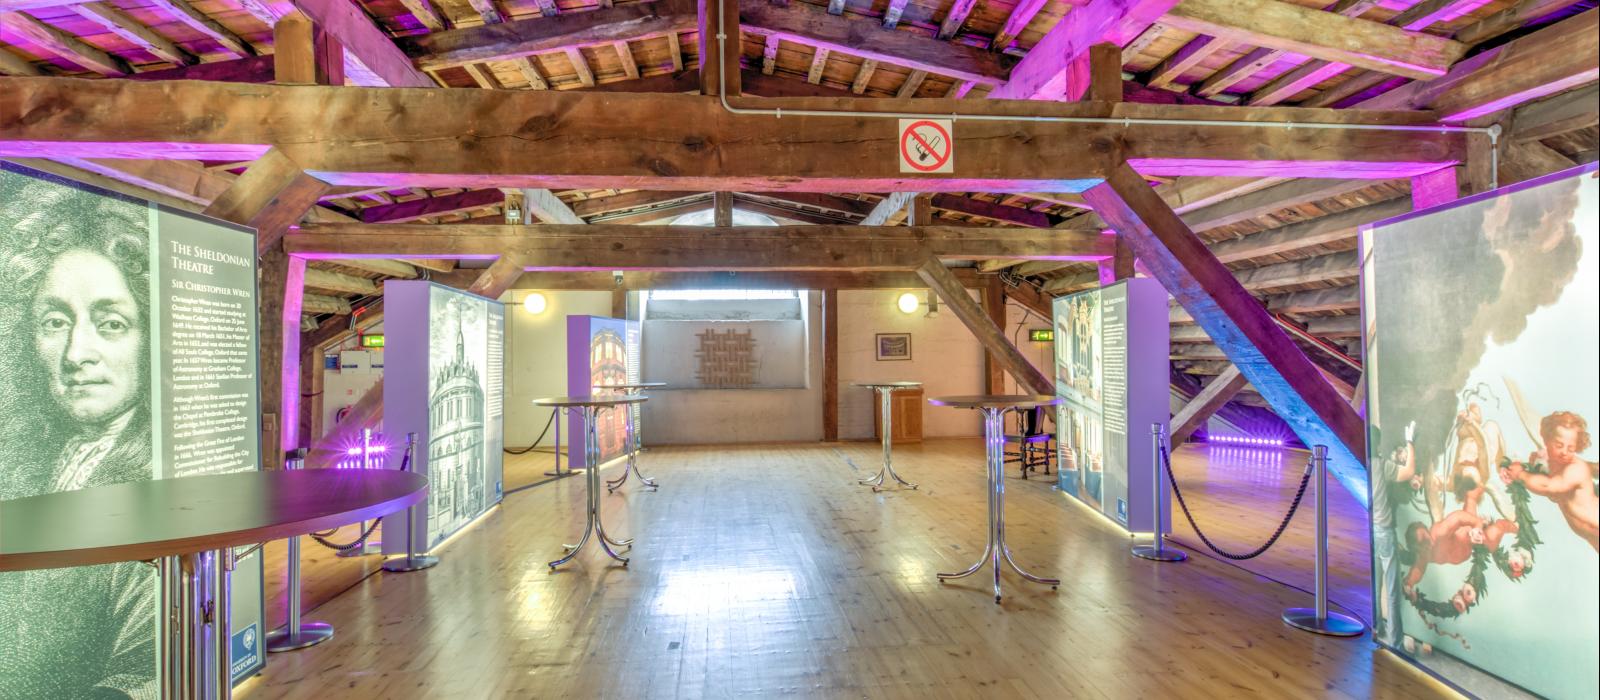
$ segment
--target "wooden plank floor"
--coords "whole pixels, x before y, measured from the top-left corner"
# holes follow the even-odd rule
[[[657,448],[645,456],[644,470],[664,483],[654,494],[629,487],[602,500],[614,533],[639,538],[629,568],[614,566],[592,547],[564,570],[552,574],[545,565],[581,528],[582,481],[569,479],[520,492],[442,549],[443,564],[424,573],[372,575],[313,613],[337,626],[336,639],[319,647],[271,657],[265,673],[240,689],[243,698],[601,697],[656,698],[767,696],[902,698],[991,697],[1434,697],[1448,691],[1364,640],[1332,640],[1288,629],[1278,619],[1282,607],[1304,603],[1304,595],[1200,556],[1180,565],[1156,565],[1128,556],[1129,539],[1040,481],[1007,479],[1009,539],[1020,565],[1065,579],[1060,592],[1006,575],[1004,605],[994,605],[982,575],[940,585],[933,572],[965,568],[983,548],[984,489],[981,444],[975,440],[936,440],[897,449],[897,469],[922,489],[875,494],[853,482],[873,469],[875,444]],[[1246,541],[1251,532],[1224,530]]]

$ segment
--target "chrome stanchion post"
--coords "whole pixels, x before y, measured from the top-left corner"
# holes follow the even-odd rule
[[[1326,481],[1327,447],[1323,445],[1314,445],[1312,455],[1316,493],[1316,531],[1314,591],[1314,608],[1288,608],[1282,615],[1284,622],[1293,627],[1306,631],[1329,636],[1352,637],[1362,635],[1366,629],[1364,623],[1352,617],[1328,610],[1327,587],[1327,510]]]
[[[385,571],[397,573],[421,570],[437,565],[439,561],[437,556],[416,553],[414,546],[414,517],[415,505],[404,510],[406,552],[405,556],[387,559],[380,567]],[[402,465],[402,469],[411,469],[415,453],[416,432],[407,433],[407,442]]]
[[[265,648],[270,653],[285,652],[312,646],[332,638],[334,630],[329,623],[318,621],[303,622],[302,618],[300,554],[301,545],[300,537],[287,538],[287,622],[285,626],[268,634],[265,639]],[[305,449],[294,451],[286,468],[293,469],[303,469]]]
[[[1163,429],[1161,423],[1152,423],[1151,428],[1151,456],[1153,467],[1151,476],[1152,484],[1152,522],[1153,542],[1148,545],[1138,545],[1132,548],[1132,554],[1137,557],[1158,562],[1180,562],[1187,560],[1187,554],[1180,550],[1164,548],[1167,510],[1163,500],[1165,480],[1164,482],[1162,451],[1163,439]]]
[[[555,465],[553,470],[545,472],[544,476],[563,477],[571,475],[570,458],[568,470],[562,471],[562,424],[564,410],[560,407],[554,407],[554,461]]]
[[[213,683],[214,697],[220,700],[228,700],[231,696],[232,684],[231,659],[231,573],[235,564],[234,551],[230,546],[213,553],[212,601]]]

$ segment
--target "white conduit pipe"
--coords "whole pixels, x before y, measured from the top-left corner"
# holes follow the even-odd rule
[[[975,121],[1092,124],[1120,125],[1126,128],[1136,125],[1163,126],[1222,126],[1293,129],[1297,128],[1333,130],[1448,133],[1477,133],[1487,135],[1490,141],[1491,176],[1490,189],[1498,188],[1498,141],[1502,130],[1498,124],[1487,127],[1476,127],[1445,125],[1390,125],[1301,122],[1264,122],[1233,120],[1161,119],[1157,118],[972,115],[907,112],[868,112],[845,110],[789,110],[788,114],[796,116],[898,119],[943,119]],[[719,97],[722,107],[731,114],[782,117],[785,112],[782,108],[762,109],[732,106],[727,100],[725,61],[717,60]],[[725,0],[717,0],[716,35],[719,57],[725,54],[726,33],[723,21]]]

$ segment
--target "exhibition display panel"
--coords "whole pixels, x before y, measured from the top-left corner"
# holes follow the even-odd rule
[[[257,368],[256,241],[254,231],[0,162],[0,501],[140,481],[253,471],[261,468]],[[0,574],[0,673],[8,688],[29,697],[84,697],[99,694],[151,697],[156,692],[160,665],[158,606],[165,584],[155,568],[134,562]],[[239,558],[233,571],[230,650],[233,681],[241,680],[262,668],[262,564],[258,551]]]
[[[384,287],[386,376],[393,377],[384,386],[384,436],[390,446],[403,445],[407,435],[416,434],[418,447],[411,469],[428,477],[431,485],[427,500],[409,512],[415,533],[423,533],[422,548],[429,550],[500,502],[503,493],[504,309],[501,303],[426,281],[388,281]],[[406,554],[403,538],[389,537],[384,540],[385,555]]]
[[[1362,231],[1362,285],[1371,502],[1375,641],[1471,694],[1492,697],[1517,695],[1515,687],[1551,698],[1594,698],[1600,691],[1595,649],[1600,642],[1600,567],[1598,563],[1596,462],[1590,422],[1600,415],[1600,230],[1600,184],[1591,165],[1371,225]]]
[[[613,386],[640,382],[640,349],[641,327],[638,321],[587,315],[568,315],[567,320],[567,391],[570,396],[585,396],[597,393],[621,393],[608,390],[597,391],[596,386]],[[598,444],[598,463],[603,464],[627,453],[631,449],[628,433],[627,415],[620,411],[602,411],[593,418],[598,421],[595,433]],[[586,436],[588,415],[582,411],[568,411],[568,435]],[[573,468],[586,468],[591,458],[586,450],[569,450],[568,463]],[[639,417],[639,406],[627,408],[636,421]]]
[[[1151,504],[1151,465],[1155,457],[1149,436],[1151,424],[1168,425],[1168,358],[1169,331],[1167,294],[1154,279],[1137,278],[1054,299],[1056,395],[1063,401],[1057,406],[1058,482],[1062,490],[1132,531],[1149,532],[1153,526]]]

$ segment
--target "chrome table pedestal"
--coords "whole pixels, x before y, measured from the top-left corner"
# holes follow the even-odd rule
[[[891,458],[892,430],[892,393],[896,390],[916,388],[922,385],[918,382],[882,382],[880,383],[858,383],[854,386],[869,388],[875,391],[880,397],[882,458],[882,465],[876,475],[857,481],[862,485],[871,485],[874,491],[881,490],[887,476],[902,485],[916,490],[918,485],[906,481],[894,471]]]
[[[988,502],[988,541],[985,551],[976,562],[963,571],[952,573],[937,573],[940,582],[961,578],[975,574],[987,563],[992,566],[994,599],[997,605],[1002,601],[1001,579],[1002,561],[1024,578],[1035,583],[1048,584],[1054,589],[1059,588],[1060,580],[1036,575],[1023,569],[1014,560],[1005,538],[1004,497],[1004,414],[1010,409],[1031,408],[1059,403],[1059,399],[1047,396],[968,396],[964,397],[942,397],[929,400],[935,405],[981,410],[984,417],[984,434],[989,485]]]
[[[578,409],[584,411],[585,437],[584,443],[586,468],[584,472],[586,483],[586,523],[584,532],[576,544],[563,545],[566,555],[547,563],[552,570],[574,559],[593,534],[598,534],[599,544],[608,556],[626,566],[629,559],[622,556],[613,548],[631,548],[633,539],[619,540],[611,538],[605,531],[600,512],[600,494],[601,482],[598,465],[600,454],[597,426],[599,411],[610,408],[627,408],[647,400],[645,396],[620,396],[616,397],[566,397],[534,400],[535,405]]]
[[[611,494],[627,482],[630,473],[637,475],[640,482],[654,491],[660,487],[654,479],[644,476],[637,466],[638,455],[643,451],[642,438],[642,431],[638,425],[634,416],[634,407],[630,406],[626,410],[625,424],[631,449],[622,474],[616,479],[606,481],[607,492]],[[667,383],[661,382],[638,383],[603,385],[595,385],[596,390],[621,391],[627,396],[640,396],[643,390],[665,387]]]

